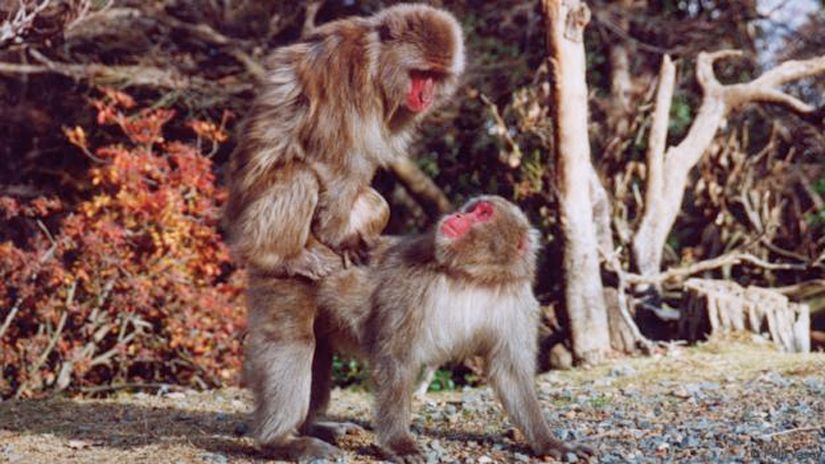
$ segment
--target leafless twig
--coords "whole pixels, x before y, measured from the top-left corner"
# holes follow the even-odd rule
[[[34,2],[23,0],[19,0],[19,7],[15,13],[11,15],[0,24],[0,48],[13,41],[21,41],[23,37],[33,25],[36,16],[49,6],[51,0],[43,0],[39,2]]]

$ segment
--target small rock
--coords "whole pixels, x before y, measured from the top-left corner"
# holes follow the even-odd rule
[[[572,452],[568,452],[565,456],[565,462],[571,463],[575,463],[578,462],[579,458],[576,454]]]
[[[88,448],[92,445],[90,443],[82,440],[69,440],[68,444],[67,445],[69,448],[77,450],[82,449]]]
[[[488,464],[494,462],[493,459],[486,455],[483,455],[479,457],[477,462],[481,464]]]
[[[752,334],[751,336],[751,340],[753,343],[762,345],[770,343],[770,340],[766,337],[760,334]]]
[[[609,370],[608,376],[613,377],[620,377],[632,375],[636,373],[635,369],[629,366],[614,366]]]
[[[530,457],[524,454],[517,452],[515,453],[514,454],[514,459],[518,462],[530,462]]]
[[[563,441],[567,441],[572,439],[572,431],[568,429],[557,429],[554,433],[559,440]]]
[[[784,387],[788,386],[791,382],[780,374],[776,372],[770,372],[760,377],[760,381],[761,380],[772,385],[780,387]]]
[[[165,395],[165,397],[170,399],[177,400],[181,400],[186,398],[186,395],[182,392],[170,392]]]
[[[13,445],[8,444],[4,445],[0,445],[0,455],[3,459],[3,462],[14,463],[24,463],[23,456],[15,451]]]
[[[240,422],[235,425],[234,430],[235,435],[240,436],[245,436],[249,431],[249,425],[245,422]]]
[[[573,368],[573,357],[571,352],[561,342],[552,347],[550,351],[549,362],[553,368],[561,370],[567,370]]]
[[[681,440],[680,445],[682,447],[686,447],[691,448],[699,446],[700,442],[701,441],[697,438],[693,436],[686,436]]]
[[[803,381],[807,388],[813,393],[825,393],[825,384],[818,378],[812,376],[806,377]]]
[[[594,381],[594,385],[598,387],[608,387],[612,385],[614,381],[614,379],[610,378],[601,378]]]
[[[642,395],[641,394],[639,390],[635,388],[629,387],[628,388],[624,388],[620,390],[623,395],[628,397],[631,398],[637,398]]]
[[[201,458],[206,464],[227,464],[228,460],[226,456],[217,453],[213,453],[202,453]]]
[[[684,386],[680,386],[671,391],[671,395],[674,396],[678,398],[685,399],[689,398],[692,396],[687,390]]]
[[[432,440],[429,444],[429,448],[436,452],[440,454],[443,454],[445,450],[444,449],[441,445],[439,441],[440,440]]]

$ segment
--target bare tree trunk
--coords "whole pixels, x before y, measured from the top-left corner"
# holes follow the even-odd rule
[[[557,173],[557,183],[560,194],[560,222],[564,238],[565,301],[570,323],[573,354],[577,361],[590,364],[599,363],[610,349],[610,343],[607,316],[599,267],[597,235],[591,200],[590,178],[593,172],[590,156],[587,121],[588,114],[587,107],[588,95],[585,73],[586,65],[582,31],[590,20],[590,11],[585,3],[575,0],[542,0],[546,19],[548,53],[553,76],[553,100]]]
[[[608,59],[610,66],[611,97],[610,110],[608,117],[609,127],[613,128],[616,136],[624,137],[627,133],[630,126],[628,116],[631,112],[631,97],[633,85],[632,80],[628,44],[626,40],[617,40],[609,46]],[[619,5],[624,11],[616,26],[620,28],[624,33],[628,33],[630,26],[627,18],[631,12],[633,0],[619,0]]]

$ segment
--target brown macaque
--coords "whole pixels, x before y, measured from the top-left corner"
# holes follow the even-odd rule
[[[418,120],[452,95],[464,65],[463,39],[457,21],[450,13],[424,5],[400,5],[386,9],[371,17],[342,19],[321,26],[301,42],[275,51],[266,64],[271,70],[241,129],[238,146],[231,160],[229,176],[230,195],[225,215],[228,240],[237,259],[256,269],[272,274],[297,275],[316,280],[337,268],[336,254],[363,255],[373,231],[382,231],[389,213],[385,202],[375,205],[378,195],[368,187],[377,168],[404,154]]]
[[[488,379],[513,423],[519,428],[536,454],[559,458],[569,451],[586,458],[594,453],[590,448],[566,444],[554,438],[543,416],[535,391],[536,352],[540,309],[532,290],[538,246],[538,235],[519,208],[500,197],[482,196],[470,201],[457,213],[443,217],[432,231],[423,235],[391,240],[369,266],[349,269],[332,275],[321,283],[319,293],[321,308],[326,317],[319,318],[318,336],[332,345],[330,349],[364,355],[370,366],[376,397],[374,425],[380,447],[396,462],[416,463],[425,461],[409,429],[412,392],[421,366],[433,366],[475,355],[483,357]],[[319,378],[314,387],[319,388],[326,379]]]
[[[327,401],[314,393],[313,372],[330,371],[326,342],[315,337],[317,280],[345,267],[347,261],[363,262],[389,218],[387,203],[369,184],[377,168],[402,155],[421,118],[452,95],[464,66],[463,37],[456,19],[445,11],[423,5],[397,5],[370,17],[342,19],[321,26],[299,43],[276,50],[268,61],[268,75],[240,131],[228,174],[229,196],[224,215],[227,240],[237,261],[248,266],[248,334],[245,350],[244,378],[255,398],[253,433],[262,447],[290,459],[332,458],[340,450],[311,435],[325,436],[325,428],[313,419]]]

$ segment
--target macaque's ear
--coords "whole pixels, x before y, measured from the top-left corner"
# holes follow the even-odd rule
[[[524,233],[521,237],[519,241],[517,249],[518,251],[518,255],[520,256],[524,256],[528,248],[529,242],[529,233]]]

